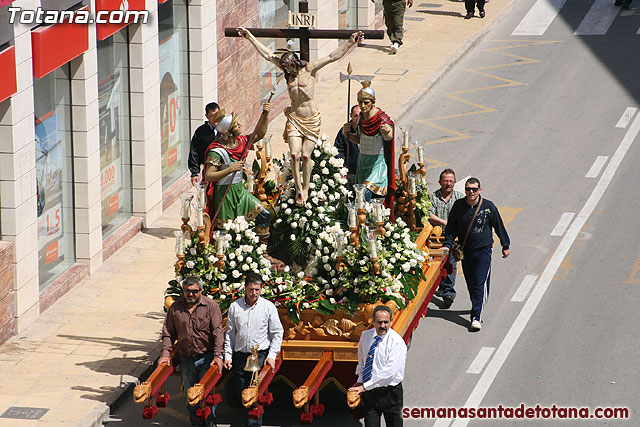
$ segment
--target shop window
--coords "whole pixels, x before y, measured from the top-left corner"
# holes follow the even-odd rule
[[[71,116],[71,91],[70,68],[67,64],[38,79],[34,79],[34,106],[36,149],[36,179],[39,280],[41,290],[75,261],[73,179]]]
[[[169,0],[158,5],[159,53],[160,85],[160,106],[161,140],[163,189],[165,188],[186,172],[190,138],[190,119],[188,49],[187,4],[182,0]]]
[[[114,33],[110,38],[97,42],[98,56],[98,83],[101,186],[101,198],[102,232],[103,238],[107,236],[131,217],[132,213],[131,168],[131,151],[130,114],[128,41],[127,28]]]

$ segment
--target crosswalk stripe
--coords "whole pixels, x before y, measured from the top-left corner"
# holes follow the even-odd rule
[[[526,35],[543,35],[546,31],[566,2],[566,0],[537,0],[533,7],[532,7],[512,33],[511,36]]]
[[[614,6],[611,0],[595,0],[592,6],[578,28],[574,33],[574,35],[604,35],[612,24],[620,9]]]

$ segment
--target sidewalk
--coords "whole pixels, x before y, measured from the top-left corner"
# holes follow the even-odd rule
[[[126,400],[130,398],[131,386],[152,365],[159,355],[159,335],[164,317],[163,294],[168,281],[173,277],[174,249],[173,231],[179,226],[179,203],[173,203],[152,226],[139,234],[107,260],[100,270],[77,285],[44,313],[32,327],[0,346],[0,416],[10,407],[44,408],[48,411],[38,421],[0,418],[0,426],[99,426],[109,413],[109,408],[124,392]],[[405,43],[396,56],[387,54],[388,41],[368,40],[342,60],[323,69],[316,87],[316,98],[322,115],[323,131],[332,140],[346,118],[346,101],[347,83],[339,83],[338,75],[351,62],[354,74],[374,75],[372,86],[376,92],[378,105],[400,125],[405,113],[487,30],[491,23],[504,12],[512,0],[493,0],[486,6],[487,18],[463,20],[464,3],[459,1],[431,0],[428,4],[416,1],[405,17]],[[285,120],[281,115],[271,123],[269,133],[274,134],[273,147],[274,156],[278,156],[287,149],[280,139]],[[352,85],[352,103],[360,87],[355,81]]]

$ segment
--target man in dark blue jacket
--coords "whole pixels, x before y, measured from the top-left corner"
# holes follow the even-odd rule
[[[464,241],[462,267],[469,292],[472,305],[470,330],[474,331],[481,330],[482,312],[489,295],[492,248],[493,244],[493,229],[501,242],[503,259],[510,255],[510,240],[497,208],[490,200],[485,199],[480,196],[481,188],[479,179],[471,177],[465,183],[465,198],[456,201],[451,209],[445,231],[445,246],[451,249],[456,236],[460,245]],[[470,230],[465,242],[464,240],[468,229]],[[475,210],[479,211],[474,219]],[[472,219],[473,223],[469,229]]]
[[[218,110],[219,112],[219,105],[213,101],[205,106],[205,116],[207,120],[200,126],[196,130],[193,135],[190,145],[190,152],[188,160],[188,167],[191,173],[191,184],[195,185],[202,180],[201,173],[201,166],[206,162],[206,150],[218,134],[215,128],[216,124],[212,120]]]
[[[344,165],[348,170],[348,177],[350,186],[354,184],[359,154],[359,146],[348,137],[356,135],[361,112],[358,104],[352,106],[350,113],[351,120],[344,125],[335,138],[334,146],[338,149],[338,155],[335,157],[344,159]]]

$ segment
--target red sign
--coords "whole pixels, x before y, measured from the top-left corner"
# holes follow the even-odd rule
[[[88,50],[88,24],[82,24],[65,22],[49,26],[35,28],[31,33],[32,41],[33,63],[33,69],[34,77],[41,78],[61,66]],[[86,6],[78,10],[89,10]]]
[[[59,254],[58,253],[58,240],[57,240],[51,244],[47,247],[46,252],[45,264],[48,264],[54,261],[58,258]]]
[[[102,11],[122,11],[126,13],[126,11],[145,11],[145,0],[96,0],[95,5],[96,15]],[[96,34],[98,40],[104,40],[132,22],[133,17],[131,17],[118,24],[96,23]],[[105,19],[108,15],[104,15]]]
[[[0,7],[4,7],[4,6],[8,5],[14,1],[15,0],[0,0]]]
[[[0,70],[3,70],[3,77],[0,81],[0,103],[17,92],[15,53],[15,46],[11,46],[0,52]],[[0,6],[2,6],[2,0],[0,0]]]
[[[168,151],[168,166],[175,164],[177,161],[177,147],[175,147]]]
[[[109,215],[113,215],[119,208],[119,193],[116,193],[116,194],[109,198]]]

